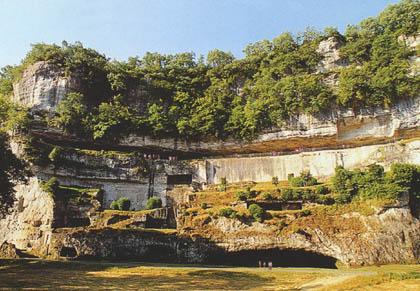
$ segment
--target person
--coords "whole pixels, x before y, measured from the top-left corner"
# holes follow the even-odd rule
[[[259,261],[259,268],[263,267],[262,266],[262,263],[260,259]]]
[[[270,261],[269,263],[268,261],[268,266],[269,270],[271,270],[273,265],[274,264]]]

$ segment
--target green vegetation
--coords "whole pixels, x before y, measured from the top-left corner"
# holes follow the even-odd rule
[[[27,164],[23,161],[18,158],[12,151],[8,142],[7,136],[0,131],[0,218],[2,218],[9,210],[12,207],[15,200],[15,191],[14,186],[19,182],[26,182],[28,178],[31,174],[27,168]]]
[[[248,187],[243,191],[238,191],[235,193],[236,199],[242,201],[246,201],[257,196],[257,192],[253,190],[252,191],[250,187]]]
[[[378,165],[371,165],[365,170],[355,170],[353,171],[347,170],[342,167],[338,167],[332,180],[334,191],[336,194],[335,199],[337,203],[345,203],[349,202],[356,197],[360,199],[385,198],[386,199],[397,199],[406,192],[410,199],[412,205],[417,205],[419,200],[420,192],[420,167],[416,165],[396,163],[392,165],[390,172],[385,174],[382,166]]]
[[[131,202],[128,198],[122,197],[120,197],[120,198],[112,202],[110,206],[111,209],[116,210],[126,211],[130,210]]]
[[[12,95],[12,83],[17,81],[26,67],[38,61],[47,61],[63,71],[65,75],[77,74],[83,80],[79,92],[71,92],[58,107],[56,116],[49,120],[49,124],[62,128],[66,132],[89,138],[113,140],[129,133],[151,134],[157,136],[177,136],[188,139],[196,139],[211,136],[222,139],[232,136],[241,139],[252,139],[262,131],[284,125],[294,115],[302,113],[316,114],[335,106],[351,107],[355,109],[366,106],[389,106],[401,99],[415,97],[419,89],[419,76],[410,74],[409,57],[416,53],[409,49],[401,39],[418,33],[420,4],[418,0],[404,0],[398,4],[390,6],[375,18],[369,18],[356,25],[349,26],[342,36],[336,29],[328,28],[323,32],[309,30],[294,36],[289,33],[284,33],[270,41],[265,40],[249,45],[244,49],[245,58],[236,60],[231,53],[218,50],[210,51],[205,60],[190,53],[163,55],[156,53],[146,53],[143,58],[129,58],[126,62],[111,61],[101,54],[78,43],[57,45],[35,44],[19,66],[3,68],[0,75],[0,99]],[[342,44],[340,54],[348,67],[335,69],[331,72],[317,72],[319,62],[322,58],[317,51],[320,42],[331,37]],[[328,85],[326,80],[334,76],[339,80],[338,87]],[[132,96],[134,92],[144,91],[143,96]]]
[[[60,185],[56,177],[53,177],[46,181],[41,182],[40,186],[42,190],[48,193],[54,199],[57,197],[59,190]]]
[[[261,222],[264,220],[266,213],[264,209],[258,205],[256,204],[251,204],[248,208],[249,211],[252,217],[257,221]]]
[[[291,186],[295,187],[299,187],[312,186],[317,184],[318,183],[317,179],[313,177],[309,171],[304,171],[300,173],[300,176],[296,177],[295,177],[292,175],[288,175],[288,180]]]
[[[227,187],[227,180],[224,176],[223,178],[222,176],[221,181],[219,188],[219,191],[223,192],[226,191]]]
[[[236,218],[237,216],[237,211],[236,211],[230,207],[224,207],[219,210],[219,215],[227,218]]]
[[[152,197],[148,199],[146,206],[147,209],[152,209],[161,208],[162,206],[162,200],[160,198],[156,197]]]

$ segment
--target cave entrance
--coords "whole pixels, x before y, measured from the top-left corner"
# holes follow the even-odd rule
[[[329,268],[336,269],[336,264],[337,260],[335,258],[317,253],[300,250],[292,250],[288,249],[284,250],[278,249],[269,249],[265,250],[250,250],[226,253],[215,254],[208,258],[208,263],[221,265],[234,266],[259,267],[259,262],[268,264],[268,262],[272,262],[272,267],[302,267],[325,268]]]
[[[172,185],[188,185],[192,183],[192,175],[190,174],[184,174],[182,175],[168,175],[167,178],[167,184]]]

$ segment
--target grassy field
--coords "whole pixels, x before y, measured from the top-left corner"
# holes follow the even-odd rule
[[[341,269],[337,270],[308,268],[276,268],[272,270],[253,268],[235,268],[215,267],[137,263],[81,262],[59,262],[35,260],[0,260],[0,290],[17,289],[27,290],[54,289],[129,290],[275,290],[420,290],[420,265],[393,265],[378,267],[368,267],[352,269]]]

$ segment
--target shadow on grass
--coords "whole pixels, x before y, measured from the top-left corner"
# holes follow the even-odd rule
[[[179,290],[197,289],[202,290],[229,289],[227,290],[238,289],[243,290],[266,286],[274,283],[275,278],[262,276],[248,272],[229,270],[204,270],[179,267],[165,268],[146,266],[124,266],[105,264],[84,264],[72,262],[62,262],[23,260],[0,260],[0,289],[5,288],[61,289],[85,289],[138,290],[160,290],[164,289]]]

